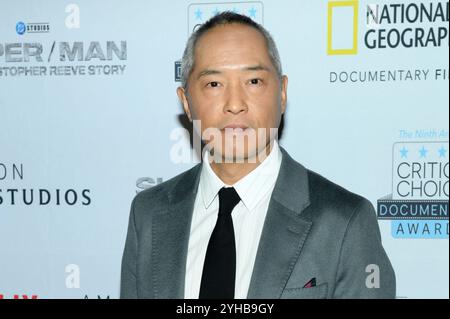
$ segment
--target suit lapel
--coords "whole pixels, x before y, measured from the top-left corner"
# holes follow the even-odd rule
[[[280,171],[270,202],[260,241],[248,294],[248,299],[267,298],[280,298],[310,230],[312,223],[301,217],[301,213],[309,204],[309,195],[308,178],[306,169],[291,158],[285,150],[281,148],[283,155]]]
[[[174,187],[168,196],[168,209],[154,217],[152,225],[152,266],[154,297],[158,298],[179,299],[184,298],[185,276],[187,255],[191,222],[201,169],[201,163],[186,173]]]

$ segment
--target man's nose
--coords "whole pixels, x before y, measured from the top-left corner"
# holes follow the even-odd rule
[[[230,112],[228,113],[238,114],[242,112],[246,112],[248,109],[246,102],[245,95],[245,93],[242,87],[238,84],[235,85],[229,86],[226,91],[226,102],[224,108],[224,112],[226,113]]]

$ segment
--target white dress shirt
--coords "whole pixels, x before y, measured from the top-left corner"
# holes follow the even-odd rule
[[[275,139],[271,152],[257,168],[233,185],[226,185],[215,173],[212,169],[209,162],[209,154],[206,150],[203,155],[203,161],[198,190],[194,206],[187,257],[185,285],[185,299],[197,299],[199,295],[204,261],[210,237],[217,221],[219,206],[218,192],[223,187],[234,187],[241,199],[232,213],[236,245],[236,272],[235,299],[242,299],[247,298],[251,278],[261,235],[271,196],[276,182],[281,164],[282,154]]]

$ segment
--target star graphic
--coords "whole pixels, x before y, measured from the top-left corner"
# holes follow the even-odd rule
[[[406,147],[404,147],[400,150],[401,156],[401,158],[407,158],[408,154],[409,150],[408,152],[408,148],[407,150]]]
[[[249,16],[252,18],[256,18],[256,15],[257,11],[253,6],[249,11]]]
[[[198,9],[194,12],[197,20],[202,20],[202,16],[203,12],[199,9]]]
[[[446,150],[443,146],[438,150],[440,158],[445,158],[447,153],[447,148]]]
[[[424,146],[419,150],[420,156],[421,158],[425,158],[427,156],[428,150],[426,150]]]

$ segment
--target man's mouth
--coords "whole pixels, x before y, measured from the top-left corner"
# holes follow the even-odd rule
[[[230,124],[222,128],[222,130],[233,130],[238,129],[245,130],[249,128],[247,125],[243,124],[232,123],[234,124]]]

